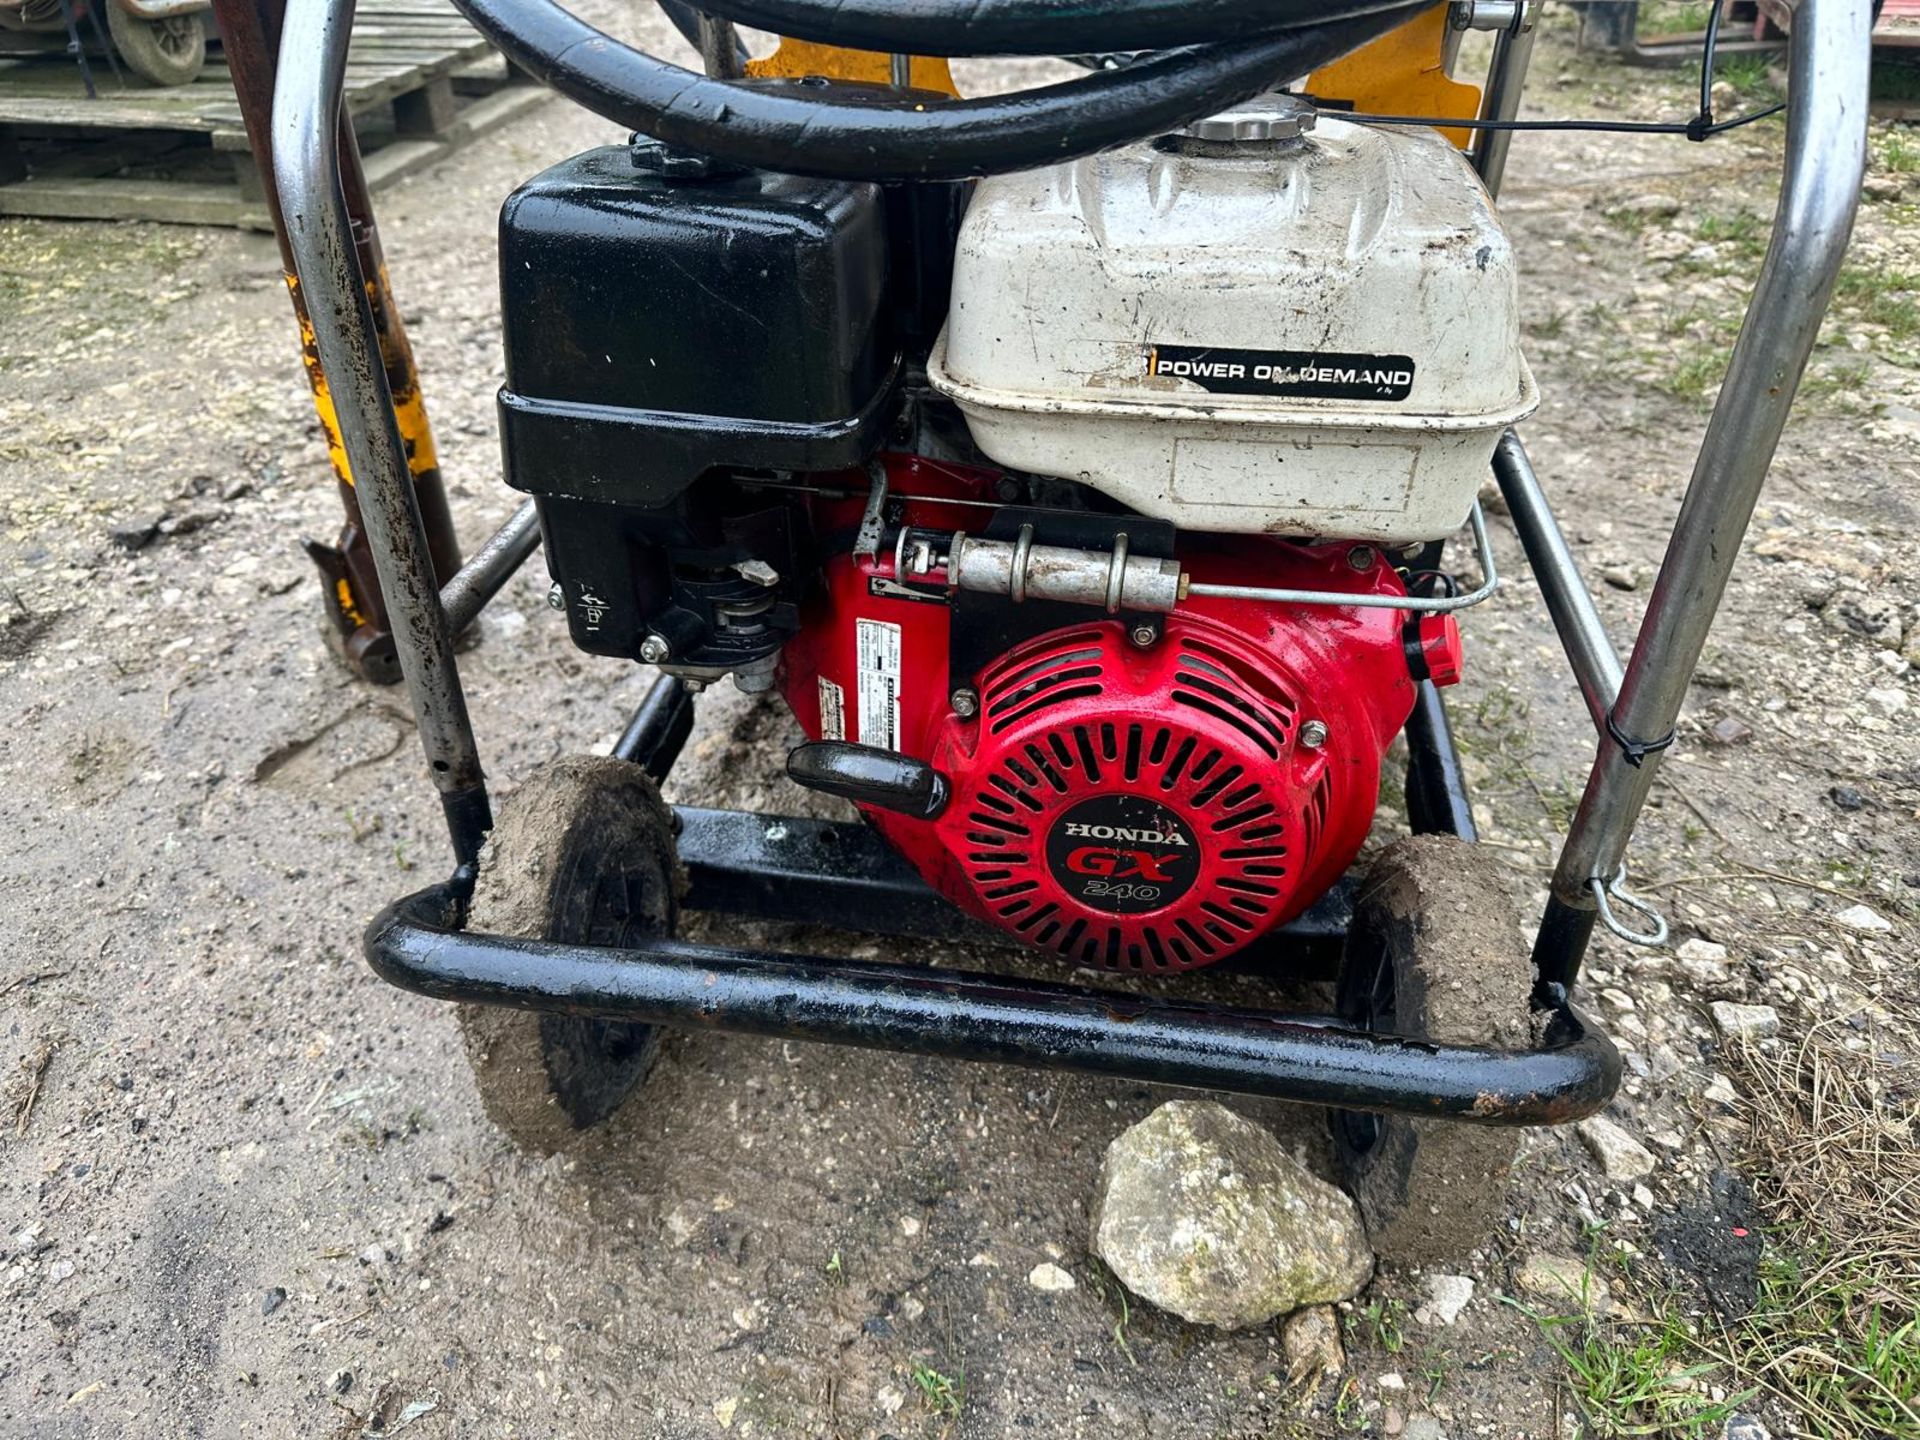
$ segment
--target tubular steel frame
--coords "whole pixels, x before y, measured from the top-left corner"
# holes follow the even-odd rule
[[[1799,0],[1791,37],[1786,159],[1773,235],[1637,638],[1622,665],[1516,433],[1501,439],[1492,467],[1598,733],[1598,753],[1559,861],[1533,950],[1542,1039],[1533,1051],[1495,1051],[1354,1031],[1323,1018],[1201,1005],[980,974],[746,951],[667,938],[617,950],[464,933],[475,858],[492,818],[451,639],[506,582],[539,541],[530,503],[438,590],[341,192],[340,98],[354,0],[289,0],[273,112],[273,161],[289,239],[332,394],[430,773],[441,795],[457,864],[453,879],[395,902],[366,931],[368,960],[389,981],[427,995],[1092,1072],[1333,1105],[1499,1124],[1559,1123],[1598,1110],[1619,1083],[1618,1052],[1568,1001],[1595,923],[1620,900],[1625,850],[1673,729],[1836,279],[1858,201],[1867,137],[1868,7],[1854,0]],[[682,808],[679,852],[690,873],[689,907],[844,927],[850,917],[877,932],[963,939],[976,932],[862,827]],[[1423,682],[1410,722],[1409,813],[1414,829],[1473,837],[1471,813],[1439,693]],[[614,750],[664,778],[691,728],[691,698],[678,680],[660,679]],[[1516,109],[1532,37],[1520,33],[1494,53],[1483,118],[1500,118]],[[1345,929],[1344,887],[1282,933],[1282,939],[1323,948]],[[1487,139],[1475,160],[1496,192],[1506,148]]]

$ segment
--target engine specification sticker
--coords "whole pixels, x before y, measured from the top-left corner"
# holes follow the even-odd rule
[[[1145,348],[1146,374],[1195,382],[1210,393],[1372,401],[1402,401],[1410,395],[1416,367],[1410,356],[1162,345]]]
[[[857,621],[857,690],[859,743],[900,751],[901,627],[895,623],[861,619]]]
[[[844,690],[837,684],[823,676],[818,678],[818,689],[820,716],[820,738],[824,740],[844,740],[846,736]]]

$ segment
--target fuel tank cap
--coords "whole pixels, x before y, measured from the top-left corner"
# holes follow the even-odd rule
[[[1318,113],[1310,101],[1288,94],[1273,94],[1260,97],[1234,109],[1192,122],[1179,133],[1188,138],[1213,143],[1254,143],[1297,140],[1314,127]]]

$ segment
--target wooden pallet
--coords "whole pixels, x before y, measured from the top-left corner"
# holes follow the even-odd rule
[[[99,97],[87,99],[77,67],[64,54],[24,59],[0,59],[0,183],[0,215],[155,221],[268,229],[261,187],[227,71],[216,54],[195,84],[167,89],[146,87],[131,79],[117,90],[104,63],[93,64]],[[369,183],[376,190],[441,159],[477,135],[504,124],[545,98],[547,90],[511,73],[503,60],[444,0],[361,0],[349,54],[345,96],[361,139]]]

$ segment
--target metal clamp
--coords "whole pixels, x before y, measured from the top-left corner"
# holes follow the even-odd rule
[[[1126,576],[1126,565],[1129,546],[1129,536],[1123,530],[1115,535],[1108,568],[1105,599],[1105,611],[1110,615],[1119,613]]]
[[[1524,34],[1534,29],[1536,7],[1528,0],[1454,0],[1449,13],[1449,25],[1455,30],[1474,30]]]
[[[1653,947],[1664,945],[1669,938],[1669,926],[1663,914],[1651,904],[1628,891],[1625,885],[1626,868],[1623,862],[1609,881],[1597,876],[1591,878],[1588,883],[1593,892],[1598,916],[1609,931],[1621,940],[1637,945]],[[1639,932],[1626,928],[1614,914],[1610,901],[1615,901],[1649,918],[1653,927],[1649,932]]]
[[[1035,532],[1032,524],[1022,524],[1013,549],[1008,588],[1010,598],[1015,605],[1025,603],[1028,573]]]

